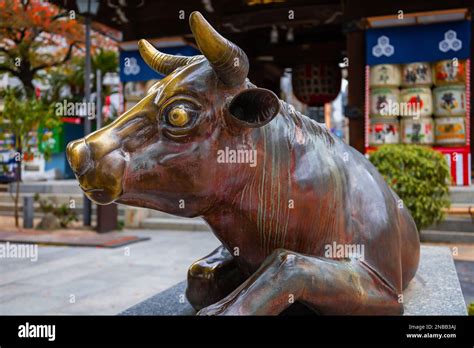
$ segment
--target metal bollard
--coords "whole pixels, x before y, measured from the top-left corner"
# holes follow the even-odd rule
[[[23,207],[23,227],[26,228],[33,228],[34,210],[34,200],[32,196],[26,196],[25,198],[24,196]]]

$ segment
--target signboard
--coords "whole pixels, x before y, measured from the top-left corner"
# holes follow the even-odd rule
[[[461,59],[465,59],[469,58],[471,37],[470,21],[464,21],[450,22],[427,25],[423,25],[396,27],[369,29],[366,32],[366,56],[368,65],[385,64],[396,64],[414,62],[436,61],[455,58]]]
[[[140,55],[138,50],[120,51],[120,80],[123,82],[127,82],[146,81],[154,79],[160,79],[165,77],[151,69],[144,61]],[[191,46],[181,46],[177,47],[170,47],[160,48],[161,52],[174,55],[188,56],[192,56],[201,54],[198,50]]]
[[[60,128],[51,129],[42,128],[37,131],[38,137],[38,148],[41,153],[44,153],[47,149],[53,154],[59,153],[64,151],[62,144],[62,129]]]

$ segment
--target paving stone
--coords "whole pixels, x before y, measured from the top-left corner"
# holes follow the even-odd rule
[[[79,247],[38,246],[38,262],[22,259],[0,259],[0,315],[28,314],[32,315],[59,314],[87,314],[91,315],[116,314],[175,284],[184,277],[190,264],[209,253],[219,245],[219,241],[209,232],[192,232],[128,230],[125,233],[151,238],[150,240],[114,249]],[[76,304],[69,303],[71,293],[76,296]]]

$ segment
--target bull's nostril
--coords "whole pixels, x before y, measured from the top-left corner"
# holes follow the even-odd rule
[[[69,143],[66,150],[69,163],[74,172],[78,177],[85,174],[88,170],[92,168],[92,163],[90,157],[90,152],[88,147],[86,144],[84,139],[80,139]]]

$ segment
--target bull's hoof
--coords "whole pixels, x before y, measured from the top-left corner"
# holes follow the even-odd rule
[[[229,294],[245,280],[238,268],[236,263],[227,251],[218,248],[218,249],[206,257],[197,261],[190,266],[187,278],[188,282],[186,292],[186,297],[194,309],[198,311],[219,301]]]

